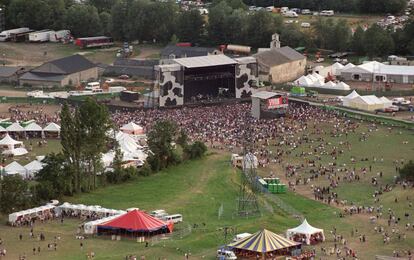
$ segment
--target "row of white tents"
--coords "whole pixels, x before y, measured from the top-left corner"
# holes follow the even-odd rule
[[[362,110],[373,111],[379,109],[384,109],[389,107],[393,105],[391,100],[383,96],[384,97],[379,98],[374,95],[372,95],[360,96],[355,90],[348,95],[342,98],[342,102],[343,106]]]
[[[5,174],[8,175],[14,175],[18,174],[19,175],[23,178],[27,178],[34,177],[34,175],[38,172],[43,169],[44,164],[41,161],[37,160],[33,160],[33,161],[25,165],[24,166],[15,161],[12,162],[6,166],[2,169]]]
[[[350,86],[343,82],[336,83],[332,81],[329,81],[325,83],[325,78],[317,73],[313,73],[306,76],[302,76],[295,81],[294,84],[299,86],[306,87],[321,88],[325,89],[342,90],[350,90]]]
[[[16,223],[16,222],[22,218],[30,217],[30,218],[34,217],[35,218],[45,214],[47,212],[49,212],[56,207],[54,204],[46,204],[46,205],[38,207],[20,211],[9,214],[9,215],[8,219],[10,224]]]
[[[355,65],[351,63],[346,64],[345,66],[340,63],[337,62],[327,67],[321,66],[316,66],[313,70],[313,72],[320,75],[325,78],[325,77],[332,76],[341,76],[342,71],[344,71],[355,67]]]
[[[61,127],[55,123],[51,122],[47,126],[43,128],[39,125],[37,123],[33,122],[24,127],[19,124],[20,123],[15,122],[5,128],[1,126],[0,127],[0,132],[15,132],[19,133],[24,132],[53,132],[57,133],[60,132]]]

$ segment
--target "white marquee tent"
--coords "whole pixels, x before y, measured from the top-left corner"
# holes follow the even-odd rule
[[[310,246],[311,240],[311,236],[314,235],[320,235],[323,241],[325,240],[324,231],[323,229],[316,228],[312,226],[308,223],[306,219],[302,222],[302,224],[295,228],[289,229],[288,229],[286,234],[288,239],[292,239],[295,235],[302,235],[306,237],[306,244]]]
[[[8,134],[6,134],[6,136],[2,139],[0,141],[0,147],[5,147],[10,150],[11,150],[17,147],[22,145],[23,143],[23,142],[15,140]]]
[[[294,84],[300,85],[298,86],[308,87],[312,85],[313,83],[313,81],[307,77],[306,76],[302,76],[294,82],[296,83]]]
[[[49,212],[51,210],[55,208],[55,206],[51,204],[48,204],[40,207],[29,209],[9,214],[9,222],[13,224],[14,223],[22,217],[29,216],[36,216],[44,214],[45,212]]]
[[[55,123],[52,122],[48,124],[43,130],[43,131],[48,132],[60,132],[61,127]]]
[[[37,124],[38,123],[33,122],[31,123],[24,128],[26,130],[24,131],[37,132],[41,132],[43,131],[42,127]]]
[[[338,82],[340,83],[336,84],[335,89],[342,90],[350,90],[350,86],[344,82]]]
[[[340,63],[337,62],[333,64],[331,68],[332,70],[332,74],[336,76],[337,76],[341,75],[341,71],[344,67],[345,66]]]
[[[33,161],[29,163],[24,166],[29,176],[33,176],[38,172],[43,169],[43,164],[37,160],[33,160]]]
[[[0,132],[7,132],[7,131],[4,127],[0,126]]]
[[[324,88],[334,89],[336,86],[336,84],[334,82],[330,81],[324,84]]]
[[[9,126],[5,129],[9,132],[25,132],[25,130],[19,123],[15,122],[16,123],[13,123]]]
[[[384,96],[379,99],[383,102],[384,108],[387,108],[393,105],[393,102]]]
[[[110,216],[100,219],[84,223],[84,233],[87,234],[93,234],[97,233],[97,226],[104,223],[121,216],[122,215],[126,213],[121,213],[123,214],[118,214]]]
[[[18,174],[22,176],[22,177],[26,177],[26,168],[25,168],[17,162],[15,161],[13,161],[13,162],[7,165],[4,169],[4,170],[7,175],[11,175]]]
[[[355,98],[360,96],[354,89],[352,92],[343,98],[343,106],[347,106],[349,105],[349,101]]]

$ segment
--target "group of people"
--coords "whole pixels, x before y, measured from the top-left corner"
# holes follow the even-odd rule
[[[10,115],[10,120],[14,122],[17,121],[21,122],[24,121],[34,120],[40,125],[46,125],[51,122],[60,122],[60,116],[58,112],[51,114],[44,111],[42,107],[32,106],[28,107],[27,105],[17,105],[9,107],[8,111]]]

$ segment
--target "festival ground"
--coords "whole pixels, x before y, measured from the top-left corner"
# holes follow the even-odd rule
[[[85,259],[90,252],[95,252],[95,259],[123,259],[128,255],[145,255],[146,259],[182,259],[185,252],[190,252],[192,259],[214,259],[216,248],[225,243],[223,227],[234,227],[237,233],[254,232],[263,227],[281,234],[300,223],[294,218],[260,195],[261,216],[249,219],[235,218],[236,202],[239,186],[240,172],[230,166],[228,153],[221,151],[211,151],[210,155],[199,161],[188,162],[149,177],[142,177],[130,183],[102,188],[94,192],[66,199],[72,202],[122,209],[136,207],[146,210],[165,209],[169,212],[183,214],[184,223],[177,225],[175,234],[172,238],[164,240],[156,239],[147,247],[132,240],[111,241],[107,238],[91,238],[81,241],[75,238],[77,228],[81,221],[77,219],[65,219],[63,224],[57,221],[51,223],[37,224],[34,229],[35,236],[43,232],[47,238],[43,243],[29,237],[30,228],[12,228],[3,224],[0,227],[0,236],[7,251],[7,259],[15,259],[24,254],[30,259]],[[355,167],[373,167],[359,182],[341,181],[336,190],[340,200],[348,200],[348,207],[352,201],[358,205],[375,206],[383,205],[384,215],[377,224],[370,224],[370,214],[356,214],[339,219],[338,214],[343,211],[340,205],[327,205],[314,200],[310,185],[319,186],[327,185],[326,180],[321,177],[307,185],[300,184],[296,186],[297,195],[291,191],[278,197],[304,215],[312,225],[325,229],[328,241],[316,247],[317,257],[323,259],[336,259],[336,255],[327,256],[321,252],[321,248],[334,248],[334,244],[331,232],[336,228],[338,235],[342,235],[347,242],[347,246],[356,251],[360,259],[372,259],[374,255],[392,255],[394,250],[402,251],[414,248],[414,229],[405,230],[405,223],[413,223],[414,208],[408,206],[407,198],[413,202],[412,190],[404,190],[398,187],[379,196],[379,203],[374,204],[373,192],[379,188],[371,186],[371,177],[377,177],[380,185],[391,184],[396,173],[393,161],[413,159],[414,139],[413,132],[397,129],[389,130],[382,126],[370,132],[367,124],[363,123],[357,130],[347,136],[331,137],[329,133],[333,126],[325,125],[324,142],[328,148],[346,141],[351,142],[351,150],[343,148],[344,152],[337,158],[337,163],[351,165],[351,156],[356,157]],[[398,229],[401,236],[400,241],[387,224],[386,220],[388,208],[392,209],[401,220],[394,229]],[[260,169],[260,173],[266,175],[271,171],[287,183],[284,167],[272,163],[269,167]],[[303,151],[308,152],[304,146],[283,157],[285,162],[296,163],[305,163],[306,156],[296,156]],[[389,243],[384,244],[382,235],[374,231],[374,227],[380,225],[385,228],[391,238]],[[54,243],[54,236],[59,237],[57,251],[47,251],[47,243]],[[318,163],[327,164],[333,159],[328,155],[323,155]],[[359,242],[359,235],[366,235],[366,243]],[[33,255],[32,250],[41,246],[40,254]],[[224,212],[219,220],[218,216],[221,204]],[[363,132],[367,134],[366,141],[360,141]],[[370,162],[359,162],[367,156]],[[376,176],[379,171],[383,172],[383,178]],[[343,250],[343,245],[338,241],[337,246]],[[23,234],[23,240],[19,242],[19,234]],[[410,214],[408,220],[404,216],[405,212]],[[290,146],[278,148],[291,150]],[[2,216],[2,223],[5,223],[6,216]],[[321,142],[314,142],[313,146],[318,146]],[[303,171],[309,171],[307,165]],[[373,157],[378,160],[374,164]],[[83,250],[79,245],[83,242]],[[188,232],[190,226],[192,231]]]

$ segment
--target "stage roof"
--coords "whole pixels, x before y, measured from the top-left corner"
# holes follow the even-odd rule
[[[264,91],[260,91],[255,93],[250,97],[255,98],[264,99],[268,99],[278,95],[281,95],[279,94],[274,92]]]
[[[233,65],[238,63],[234,60],[224,55],[209,55],[207,56],[203,56],[187,58],[182,58],[174,59],[175,62],[187,68],[191,68],[208,67],[212,66]]]

